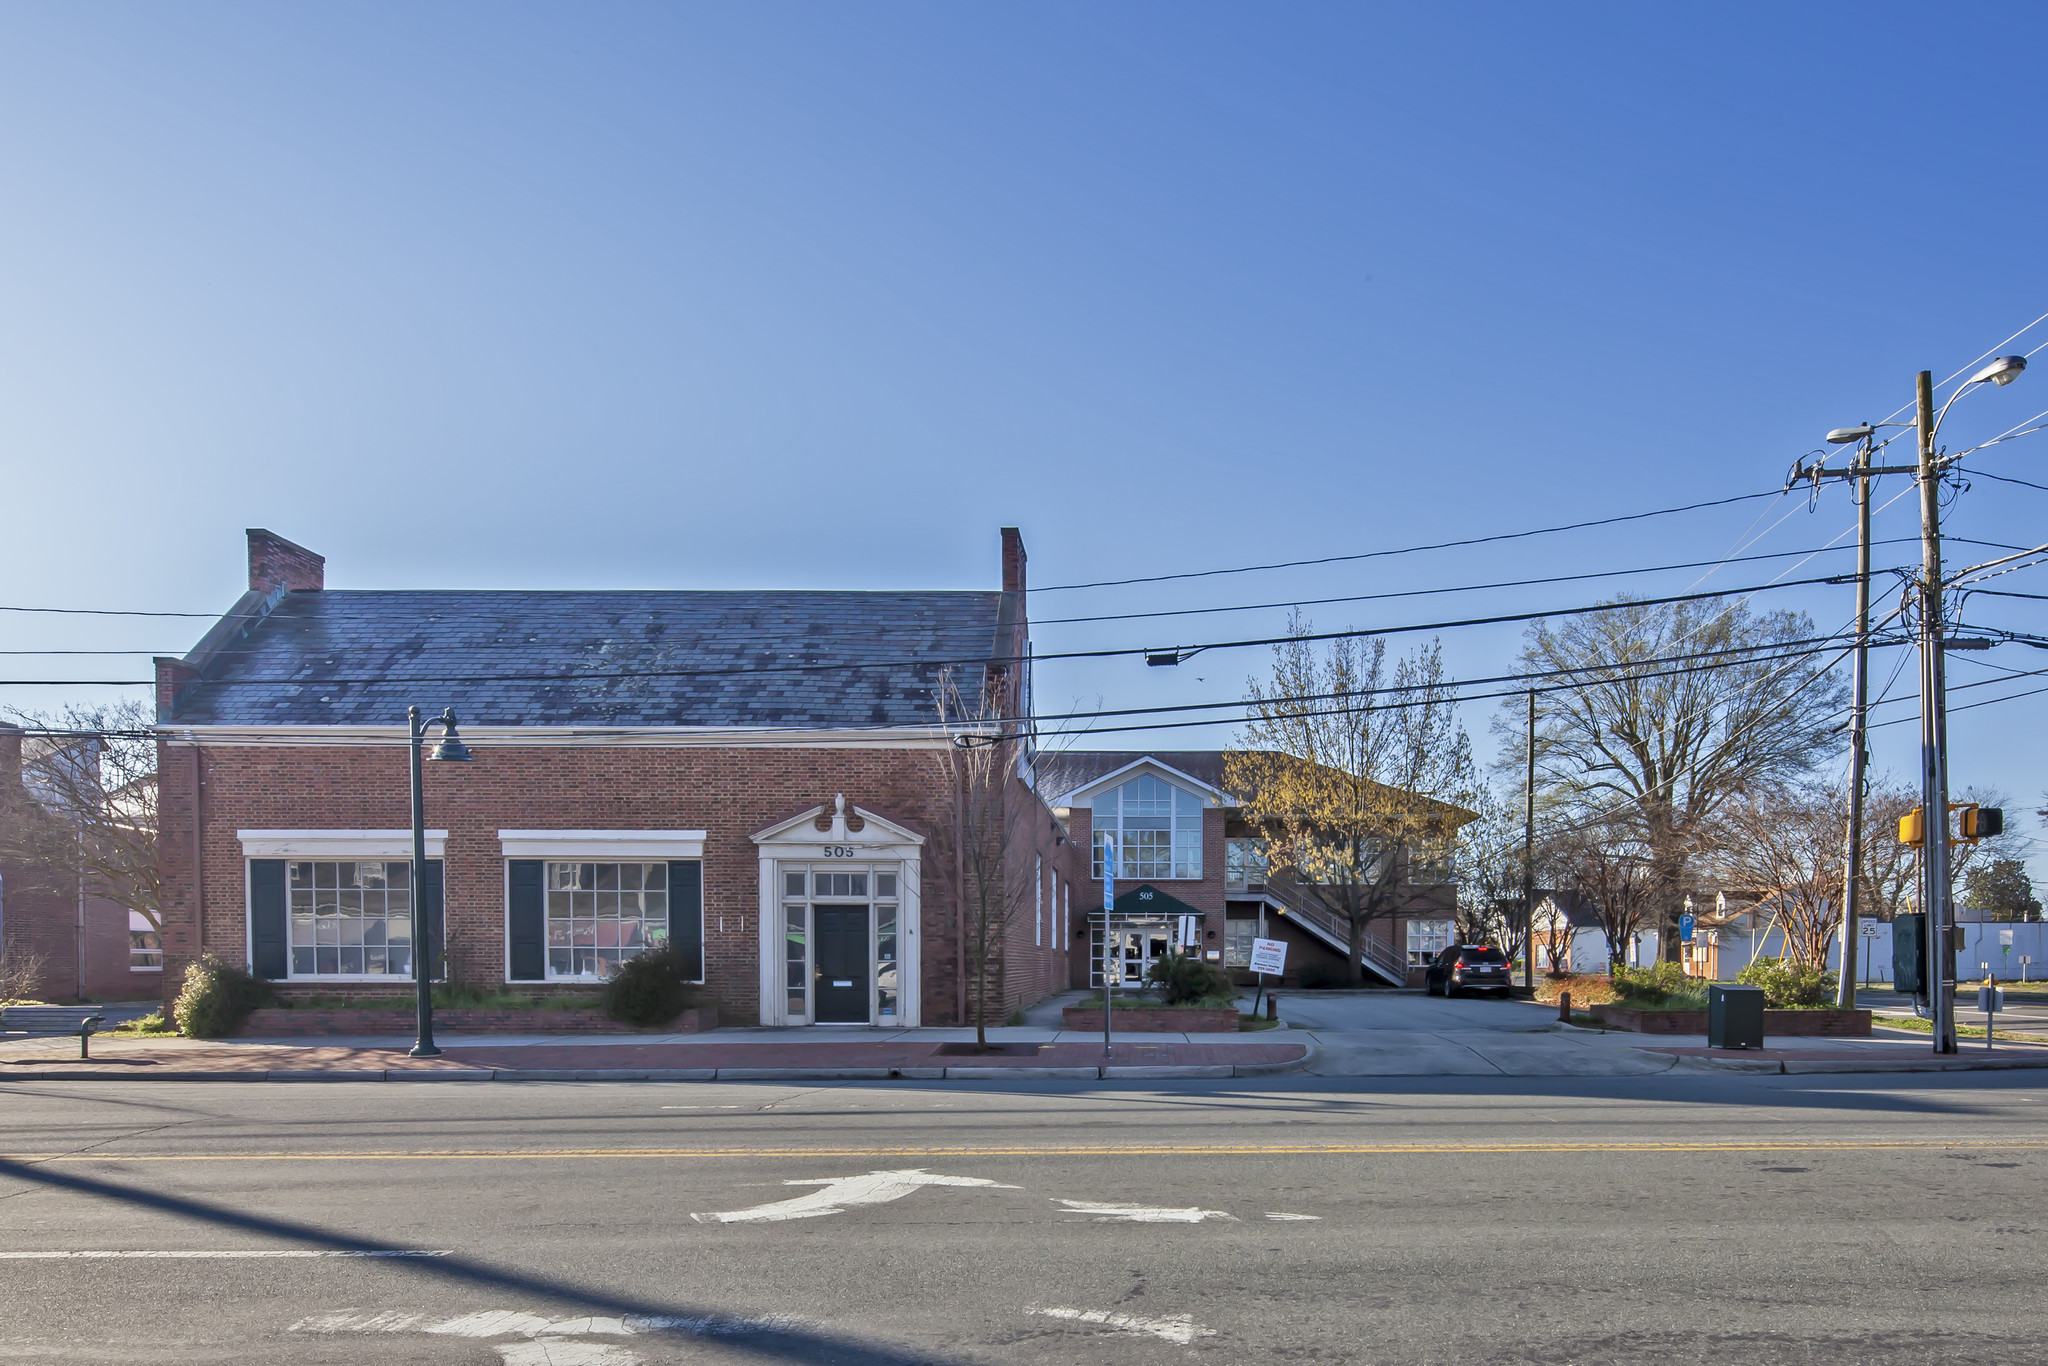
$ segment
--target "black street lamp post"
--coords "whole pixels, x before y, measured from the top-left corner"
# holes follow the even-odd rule
[[[469,761],[472,756],[457,734],[457,718],[450,707],[440,718],[423,722],[418,706],[408,708],[411,799],[411,831],[412,963],[416,986],[417,1038],[408,1055],[418,1057],[440,1056],[441,1051],[435,1044],[433,1034],[431,981],[437,945],[431,933],[425,891],[426,850],[423,801],[423,741],[428,728],[438,724],[444,734],[429,757],[437,761]],[[440,899],[445,905],[445,875]]]

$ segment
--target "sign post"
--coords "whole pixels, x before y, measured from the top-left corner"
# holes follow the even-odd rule
[[[1104,998],[1105,1059],[1113,1054],[1112,1033],[1113,996],[1112,949],[1114,964],[1114,978],[1121,978],[1123,970],[1123,946],[1119,935],[1113,942],[1111,932],[1114,913],[1116,851],[1114,835],[1105,835],[1103,849],[1103,939],[1102,974]]]
[[[1256,1020],[1263,991],[1265,975],[1269,973],[1279,976],[1284,974],[1287,946],[1284,941],[1254,938],[1250,966],[1258,978],[1252,1015]]]

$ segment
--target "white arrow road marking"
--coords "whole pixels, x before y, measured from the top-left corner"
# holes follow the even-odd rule
[[[784,1185],[820,1187],[809,1194],[741,1210],[692,1214],[694,1220],[709,1223],[776,1222],[839,1214],[852,1207],[882,1204],[895,1201],[924,1186],[984,1187],[1017,1189],[988,1179],[955,1177],[933,1174],[920,1169],[890,1171],[878,1171],[855,1177],[806,1179],[785,1181]]]
[[[0,1251],[0,1260],[125,1259],[240,1259],[305,1258],[432,1258],[452,1255],[450,1250],[410,1250],[368,1251],[297,1249],[270,1249],[266,1250],[92,1250],[70,1251]]]
[[[496,1346],[496,1350],[506,1366],[638,1366],[644,1360],[640,1355],[609,1343],[587,1343],[560,1339],[542,1338],[537,1340]]]
[[[1309,1214],[1281,1212],[1267,1212],[1264,1216],[1270,1220],[1283,1221],[1318,1221],[1323,1217]]]
[[[1105,1203],[1061,1199],[1057,1202],[1067,1207],[1063,1212],[1094,1216],[1098,1222],[1118,1220],[1140,1223],[1196,1223],[1210,1219],[1235,1221],[1235,1216],[1223,1211],[1202,1209],[1197,1207],[1177,1208],[1145,1207],[1133,1204]]]
[[[1165,1319],[1153,1319],[1112,1311],[1051,1307],[1030,1309],[1026,1312],[1061,1319],[1102,1325],[1116,1331],[1156,1336],[1177,1345],[1190,1346],[1196,1337],[1216,1336],[1216,1330],[1196,1325],[1188,1313]]]

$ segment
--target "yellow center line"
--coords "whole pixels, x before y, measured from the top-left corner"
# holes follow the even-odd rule
[[[694,1159],[825,1158],[922,1158],[1088,1156],[1374,1156],[1453,1155],[1810,1152],[1850,1153],[1968,1149],[2007,1151],[2048,1149],[2048,1139],[1951,1137],[1920,1139],[1835,1141],[1798,1138],[1759,1140],[1482,1143],[1215,1144],[899,1145],[824,1147],[583,1148],[380,1151],[119,1154],[101,1152],[0,1154],[0,1159],[24,1163],[261,1162],[346,1161],[460,1161],[690,1158]]]

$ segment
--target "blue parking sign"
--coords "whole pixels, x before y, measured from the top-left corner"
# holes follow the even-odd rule
[[[1695,918],[1691,913],[1685,913],[1679,919],[1679,934],[1681,942],[1690,944],[1694,940]]]

